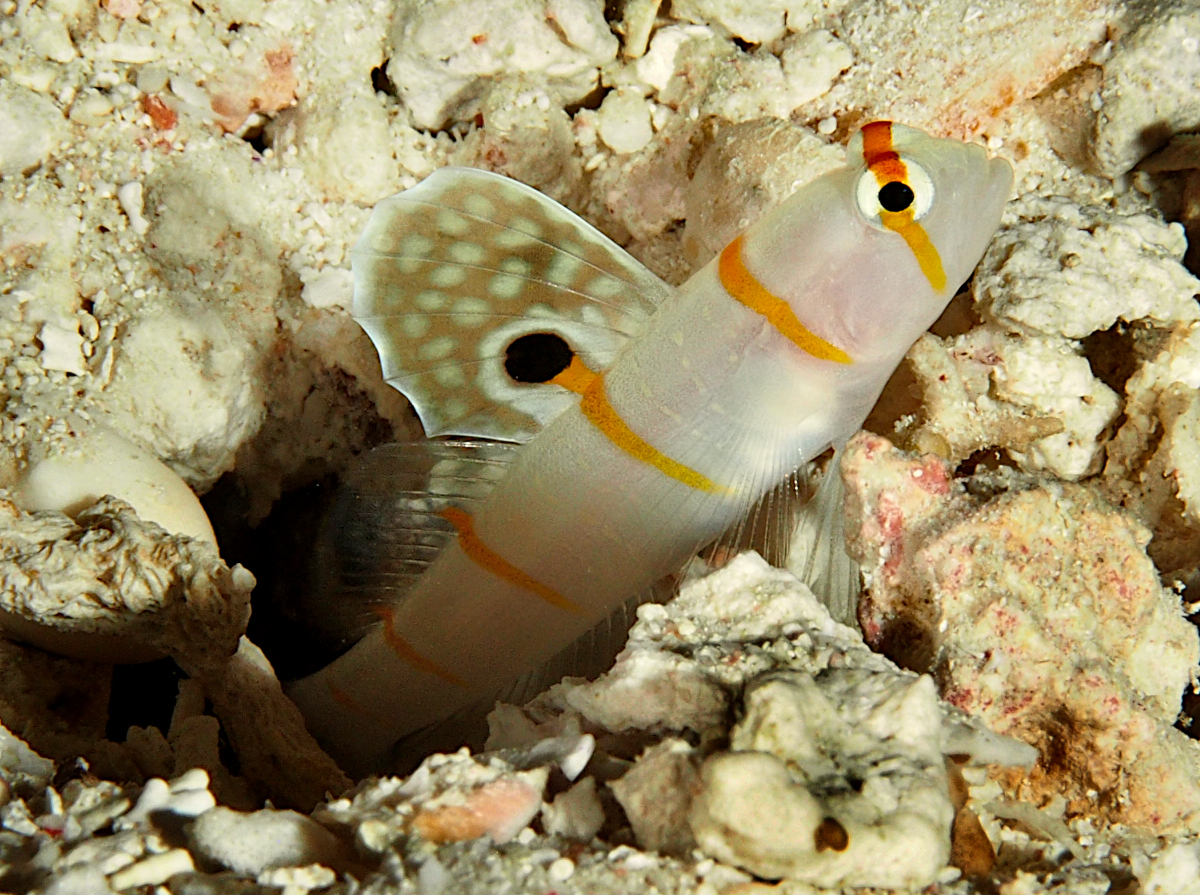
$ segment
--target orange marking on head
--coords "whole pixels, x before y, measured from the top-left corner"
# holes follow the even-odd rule
[[[880,221],[885,228],[897,233],[905,240],[930,284],[937,292],[946,287],[946,277],[939,254],[922,226],[913,219],[912,208],[898,212],[880,211]],[[870,122],[862,128],[864,160],[881,187],[888,183],[898,181],[908,185],[908,169],[893,148],[891,122],[887,121]]]
[[[386,606],[376,606],[371,611],[383,621],[383,636],[385,641],[397,657],[418,670],[435,676],[457,687],[468,688],[468,682],[418,653],[408,642],[395,631],[392,610]]]
[[[881,185],[894,180],[904,180],[907,176],[907,169],[893,148],[891,126],[891,121],[875,121],[862,127],[864,159],[868,167],[876,176]]]
[[[662,453],[635,433],[621,418],[607,398],[603,377],[598,374],[584,392],[580,407],[585,417],[615,445],[626,453],[694,489],[714,493],[728,493],[730,489],[719,485],[700,473],[676,461]]]
[[[586,614],[584,609],[522,571],[489,548],[475,532],[472,517],[462,510],[454,507],[449,507],[440,511],[438,515],[450,522],[457,531],[459,546],[471,560],[493,574],[507,582],[530,592],[557,608],[580,615]]]
[[[752,310],[762,315],[781,333],[805,352],[820,359],[846,364],[854,363],[852,358],[845,352],[808,330],[799,320],[786,302],[771,293],[746,269],[741,256],[742,236],[737,236],[721,253],[718,264],[718,273],[721,284],[732,297]]]
[[[936,291],[940,291],[946,287],[947,278],[939,254],[922,226],[913,220],[913,211],[909,209],[901,212],[880,211],[880,217],[884,227],[899,234],[905,240],[930,284]]]

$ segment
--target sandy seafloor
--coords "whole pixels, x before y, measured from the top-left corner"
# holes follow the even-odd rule
[[[1200,283],[1187,238],[1200,218],[1200,6],[1193,3],[724,0],[362,0],[0,0],[0,611],[12,636],[0,654],[0,890],[20,892],[704,892],[839,890],[1007,893],[1200,893],[1200,746],[1189,732],[1198,654],[1192,586],[1200,559]],[[307,659],[276,611],[313,539],[312,507],[364,449],[420,434],[408,402],[382,381],[373,348],[350,317],[349,249],[375,203],[448,163],[481,167],[525,181],[584,216],[669,282],[681,283],[758,215],[840,160],[855,127],[880,116],[983,145],[1013,162],[1017,183],[1001,227],[968,288],[912,350],[845,460],[848,546],[866,574],[860,633],[835,624],[796,580],[750,556],[689,584],[671,605],[646,607],[615,669],[595,683],[563,683],[526,708],[495,715],[489,756],[434,758],[412,777],[353,783],[316,746],[245,627],[257,576],[251,634],[286,678]]]

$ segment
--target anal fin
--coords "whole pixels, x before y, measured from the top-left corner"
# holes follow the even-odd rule
[[[839,448],[830,459],[815,493],[798,514],[785,566],[805,583],[829,610],[834,619],[857,630],[857,603],[861,588],[860,566],[845,551],[844,485],[840,471],[842,452]]]
[[[857,601],[861,585],[859,567],[845,551],[843,506],[844,488],[839,471],[841,455],[840,451],[833,453],[823,473],[818,478],[813,464],[806,464],[794,470],[763,495],[747,512],[701,555],[709,568],[721,565],[745,550],[755,550],[771,565],[789,570],[804,582],[830,611],[836,620],[857,629]]]

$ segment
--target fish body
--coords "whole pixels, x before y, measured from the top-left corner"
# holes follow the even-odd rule
[[[403,596],[375,609],[381,624],[331,665],[290,687],[314,734],[349,771],[381,768],[395,741],[496,690],[560,650],[737,522],[760,497],[794,469],[858,431],[895,366],[971,273],[997,226],[1013,181],[1010,166],[974,146],[877,121],[851,139],[845,167],[808,184],[768,213],[682,286],[671,289],[557,203],[487,173],[445,168],[380,212],[356,249],[356,316],[376,341],[389,379],[410,396],[430,431],[526,440],[488,497],[469,509],[446,507],[439,514],[457,533]],[[495,299],[476,327],[501,339],[478,338],[473,357],[426,357],[410,347],[414,304],[465,285],[477,296],[521,291],[495,286],[506,273],[518,272],[532,296]],[[518,340],[535,334],[561,339],[567,349],[531,382],[515,381],[505,364]],[[446,369],[468,369],[465,405],[452,387],[439,394],[434,378]],[[556,316],[546,296],[565,295],[582,302],[573,315]],[[420,240],[403,235],[417,217]]]

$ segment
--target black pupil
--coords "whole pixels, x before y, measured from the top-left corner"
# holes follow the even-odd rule
[[[882,186],[878,193],[878,201],[883,208],[890,212],[900,212],[910,207],[916,197],[909,186],[899,181],[892,181]]]
[[[507,347],[504,364],[506,372],[515,381],[525,383],[545,383],[568,367],[574,354],[567,342],[560,336],[554,333],[541,332],[524,335],[516,339]]]

